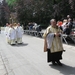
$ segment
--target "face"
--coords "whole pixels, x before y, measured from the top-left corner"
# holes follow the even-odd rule
[[[70,15],[67,15],[67,18],[70,18]]]
[[[56,23],[56,21],[51,21],[51,25],[53,26],[57,26]]]
[[[18,26],[20,26],[20,23],[18,23]]]
[[[6,26],[8,26],[8,23],[6,23]]]
[[[10,27],[12,27],[12,24],[10,24]]]
[[[68,22],[71,22],[71,19],[68,19]]]

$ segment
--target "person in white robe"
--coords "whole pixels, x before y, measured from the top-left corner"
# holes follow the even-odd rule
[[[62,58],[63,47],[61,37],[62,39],[61,35],[62,37],[62,32],[60,28],[56,25],[56,21],[57,20],[53,19],[49,22],[51,22],[51,24],[46,30],[46,31],[43,36],[45,41],[44,40],[45,44],[44,47],[45,45],[44,50],[45,53],[47,50],[47,54],[48,60],[46,61],[51,62],[52,62],[53,65],[57,65],[57,64],[61,66],[62,66],[62,63],[60,61]]]
[[[6,39],[9,44],[8,34],[9,26],[9,25],[7,22],[6,25],[4,33],[6,35]]]
[[[17,27],[17,23],[14,23],[14,28],[16,32],[15,42],[17,43],[17,33],[18,31]]]
[[[22,41],[22,37],[24,32],[22,26],[20,26],[20,23],[18,23],[16,29],[16,37],[17,35],[16,39],[17,37],[17,42],[18,44],[22,44],[23,42]]]
[[[13,45],[17,44],[15,43],[16,35],[16,31],[12,25],[11,23],[10,26],[10,27],[8,31],[9,40],[9,44]]]

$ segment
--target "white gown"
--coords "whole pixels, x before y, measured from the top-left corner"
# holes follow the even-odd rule
[[[14,28],[16,32],[15,40],[17,43],[17,26],[14,27]]]
[[[21,26],[17,26],[19,27],[16,27],[16,33],[17,43],[22,43],[22,39],[23,33],[23,28]]]
[[[9,38],[9,43],[11,44],[15,44],[16,34],[16,32],[14,28],[9,28],[8,32]]]
[[[54,37],[54,33],[49,33],[46,38],[47,42],[47,49],[50,49],[51,48]]]
[[[6,39],[9,44],[9,41],[8,36],[9,38],[8,33],[9,27],[7,25],[5,28],[4,34],[6,35]]]

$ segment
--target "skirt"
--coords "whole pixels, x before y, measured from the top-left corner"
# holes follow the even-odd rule
[[[63,51],[52,53],[51,53],[50,49],[47,49],[47,62],[57,61],[62,59],[62,55]]]

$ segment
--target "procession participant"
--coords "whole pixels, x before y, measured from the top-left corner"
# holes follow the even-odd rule
[[[13,45],[17,44],[15,42],[16,32],[12,24],[10,24],[10,27],[8,31],[9,40],[9,44]]]
[[[9,25],[10,24],[6,23],[5,32],[4,30],[6,37],[8,44],[9,42],[8,35]]]
[[[57,65],[57,64],[61,66],[62,66],[62,63],[59,61],[62,59],[62,55],[63,49],[61,38],[61,31],[57,25],[56,26],[56,21],[57,20],[53,19],[49,22],[51,22],[51,24],[46,30],[46,31],[43,36],[44,37],[45,45],[44,44],[45,48],[44,46],[44,52],[48,51],[47,52],[47,59],[48,57],[47,61],[49,62],[52,62],[53,65]]]
[[[16,30],[17,38],[17,42],[18,44],[22,44],[22,39],[23,33],[23,29],[20,25],[20,23],[17,24],[17,30],[16,28],[17,32]]]
[[[17,44],[17,32],[18,34],[17,27],[17,23],[14,23],[14,28],[16,32],[15,41]]]

